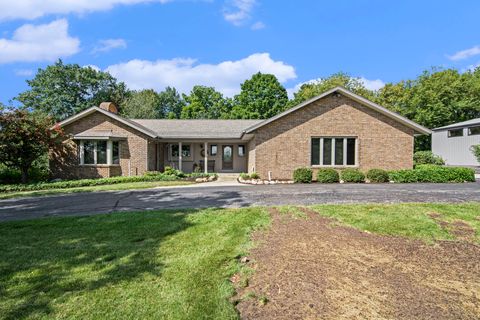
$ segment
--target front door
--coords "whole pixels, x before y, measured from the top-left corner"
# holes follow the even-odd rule
[[[222,170],[233,170],[233,146],[231,145],[224,145],[222,149]]]

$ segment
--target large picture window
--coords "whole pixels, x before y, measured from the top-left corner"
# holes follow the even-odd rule
[[[311,139],[311,166],[356,166],[357,147],[356,138],[350,137],[316,137]]]
[[[120,162],[119,141],[95,140],[79,140],[79,157],[81,165],[92,165],[119,164]]]

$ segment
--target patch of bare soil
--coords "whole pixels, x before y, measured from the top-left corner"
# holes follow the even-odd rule
[[[261,244],[252,251],[249,264],[256,270],[250,278],[246,287],[238,289],[236,298],[239,302],[237,306],[242,319],[480,319],[480,246],[467,242],[442,241],[432,245],[399,237],[381,236],[360,231],[353,228],[335,225],[332,220],[305,209],[308,219],[296,218],[289,215],[282,215],[272,209],[273,223],[270,231],[255,233],[254,240]]]
[[[428,214],[435,222],[448,232],[455,236],[455,238],[463,240],[473,240],[475,236],[475,230],[469,225],[466,222],[458,220],[453,222],[448,222],[442,219],[442,215],[436,212],[432,212]]]

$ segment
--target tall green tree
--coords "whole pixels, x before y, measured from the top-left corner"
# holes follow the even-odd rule
[[[59,142],[59,138],[62,134],[61,129],[49,130],[54,123],[50,117],[42,116],[39,113],[35,114],[31,113],[24,109],[4,109],[0,111],[0,163],[10,168],[20,169],[22,176],[22,183],[28,182],[28,173],[33,163],[48,152],[48,148]]]
[[[181,117],[182,109],[186,104],[182,97],[175,88],[171,87],[166,87],[164,91],[158,93],[160,104],[164,112],[165,116],[170,119],[178,119]]]
[[[378,103],[428,128],[433,128],[480,117],[480,67],[475,70],[462,73],[454,69],[434,69],[424,72],[414,80],[401,81],[394,84],[390,83],[380,90],[376,99]],[[416,150],[430,150],[430,137],[423,136],[416,139]]]
[[[120,113],[124,116],[129,118],[146,119],[160,119],[165,117],[165,111],[163,107],[162,102],[158,94],[153,90],[149,89],[132,92],[128,98],[124,100],[120,106]]]
[[[15,99],[23,103],[24,106],[32,110],[37,110],[52,116],[56,120],[61,120],[90,107],[94,105],[98,105],[104,101],[110,101],[120,105],[129,93],[124,83],[119,82],[108,73],[96,70],[91,67],[82,67],[77,64],[65,64],[59,59],[55,64],[48,66],[44,69],[39,69],[37,73],[33,79],[26,81],[30,88],[26,91],[18,95]]]
[[[273,116],[285,110],[288,99],[287,90],[283,87],[275,76],[271,74],[264,74],[260,73],[255,74],[248,80],[241,84],[241,92],[234,97],[234,106],[231,117],[237,119],[265,119]]]
[[[181,116],[182,119],[225,119],[230,116],[231,108],[231,103],[229,99],[225,99],[221,93],[217,91],[212,87],[199,86],[194,86],[189,95],[182,95],[187,105],[182,109]]]
[[[374,94],[372,91],[367,89],[359,78],[352,77],[345,73],[336,73],[328,77],[320,79],[316,81],[303,84],[300,88],[299,91],[294,93],[294,98],[288,102],[288,106],[292,107],[312,98],[322,94],[323,93],[338,86],[346,88],[346,89],[364,97],[368,99],[374,99]]]

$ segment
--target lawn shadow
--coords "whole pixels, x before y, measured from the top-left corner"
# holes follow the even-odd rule
[[[198,210],[167,211],[159,212],[110,214],[86,217],[41,219],[21,222],[0,223],[0,302],[0,319],[21,319],[29,317],[46,317],[53,312],[52,301],[67,300],[70,295],[83,291],[92,291],[104,287],[130,281],[146,274],[161,276],[164,266],[159,260],[158,255],[164,241],[170,236],[187,229],[192,224],[185,218]]]

